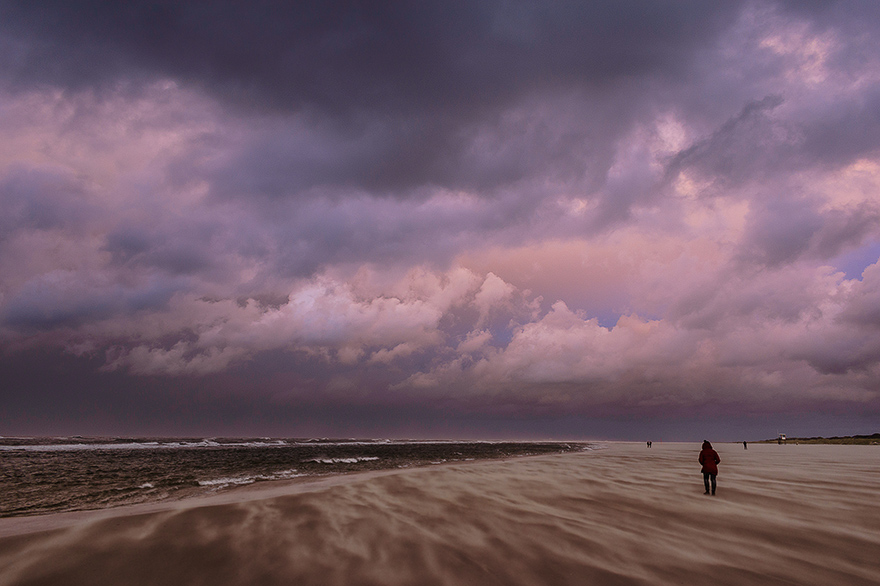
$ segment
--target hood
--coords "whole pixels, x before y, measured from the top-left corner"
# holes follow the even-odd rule
[[[708,440],[704,440],[703,444],[702,445],[702,449],[712,449],[712,445],[711,444]]]

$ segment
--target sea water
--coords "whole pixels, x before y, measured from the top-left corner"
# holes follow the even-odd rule
[[[94,509],[202,495],[252,483],[312,476],[431,465],[450,462],[589,450],[589,444],[554,442],[505,442],[259,438],[106,438],[54,437],[50,438],[0,438],[0,517],[42,514],[65,511]]]

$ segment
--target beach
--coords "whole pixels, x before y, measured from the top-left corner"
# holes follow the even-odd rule
[[[644,443],[599,443],[593,451],[502,460],[468,462],[339,476],[335,478],[268,482],[215,496],[98,511],[0,519],[0,586],[50,584],[180,585],[271,584],[324,585],[536,585],[797,584],[801,585],[880,584],[880,446],[819,445],[715,444],[721,458],[717,496],[705,496],[697,458],[699,443],[655,443],[649,450]]]

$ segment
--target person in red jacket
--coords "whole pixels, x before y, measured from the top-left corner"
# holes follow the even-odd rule
[[[716,489],[716,477],[718,473],[717,465],[720,461],[719,455],[712,447],[710,442],[706,440],[702,445],[702,449],[699,455],[699,463],[703,466],[701,471],[703,475],[706,495],[710,495],[710,480],[711,482],[711,495],[715,495]]]

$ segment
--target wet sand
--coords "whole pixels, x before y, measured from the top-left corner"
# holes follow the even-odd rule
[[[648,450],[644,444],[608,443],[606,449],[583,453],[437,466],[303,483],[269,483],[216,497],[168,505],[31,518],[0,519],[0,584],[133,584],[464,585],[796,584],[801,585],[880,585],[880,446],[797,446],[716,444],[721,460],[717,497],[704,496],[697,458],[699,444],[655,444]]]

